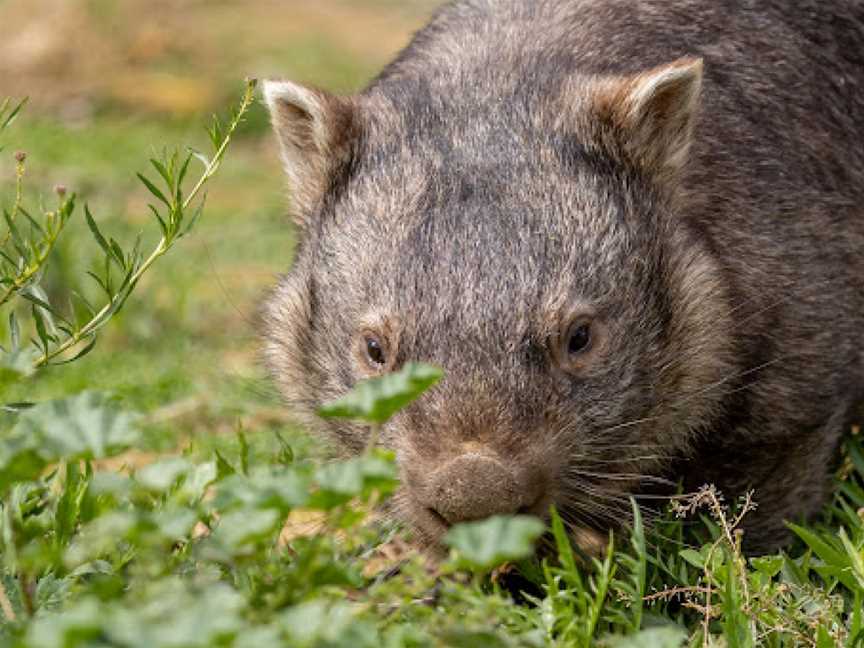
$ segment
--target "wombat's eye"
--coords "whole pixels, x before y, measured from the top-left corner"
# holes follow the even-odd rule
[[[582,323],[575,326],[570,330],[567,343],[567,350],[570,355],[575,355],[583,352],[588,349],[591,343],[591,331],[589,323]]]
[[[380,339],[374,335],[368,334],[364,339],[366,354],[369,362],[374,366],[382,367],[386,364],[387,360],[386,354],[384,350],[383,345]]]
[[[603,320],[593,315],[582,312],[577,314],[560,328],[558,335],[549,338],[551,359],[561,369],[569,373],[581,374],[594,365],[605,347],[608,335],[606,327]]]

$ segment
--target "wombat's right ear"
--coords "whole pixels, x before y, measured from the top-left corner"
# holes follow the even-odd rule
[[[668,182],[676,177],[686,162],[700,99],[703,71],[702,59],[684,58],[630,77],[619,77],[606,80],[599,85],[594,95],[594,109],[604,122],[612,126],[612,132],[633,162],[660,180]]]
[[[263,92],[280,146],[282,162],[288,179],[294,219],[301,226],[307,225],[311,213],[322,197],[339,162],[347,156],[357,131],[355,107],[351,100],[289,82],[278,80],[264,81]]]

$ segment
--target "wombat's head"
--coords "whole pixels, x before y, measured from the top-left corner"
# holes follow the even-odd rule
[[[578,77],[551,89],[501,82],[493,97],[468,87],[457,97],[418,76],[407,75],[348,99],[284,82],[269,82],[264,89],[287,173],[300,240],[293,267],[265,304],[266,354],[272,372],[293,408],[311,418],[322,403],[342,395],[362,379],[395,370],[408,361],[430,362],[445,369],[444,381],[385,425],[380,442],[396,451],[403,480],[396,509],[433,541],[451,524],[499,513],[526,512],[544,516],[553,502],[576,528],[602,528],[629,511],[627,495],[661,472],[669,457],[683,452],[699,422],[709,415],[718,397],[712,387],[726,372],[729,316],[713,264],[678,216],[683,197],[682,182],[701,85],[701,61],[684,60],[631,77]],[[345,449],[360,451],[369,433],[363,425],[319,421]]]

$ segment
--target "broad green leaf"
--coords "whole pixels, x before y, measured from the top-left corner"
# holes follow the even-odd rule
[[[331,648],[377,648],[382,645],[375,628],[367,622],[357,619],[355,611],[346,603],[329,603],[324,600],[315,600],[295,606],[284,613],[280,620],[282,626],[291,638],[289,645],[301,648],[309,646],[319,646]]]
[[[812,567],[823,577],[833,577],[840,581],[851,591],[855,591],[858,586],[856,578],[852,571],[851,558],[843,551],[842,544],[836,537],[830,537],[811,529],[788,523],[789,527],[799,536],[824,564]]]
[[[331,418],[341,418],[358,419],[377,424],[383,424],[395,413],[415,400],[443,377],[443,372],[438,368],[430,365],[418,363],[409,363],[400,371],[360,382],[351,392],[339,399],[323,406],[319,411],[320,416]]]
[[[839,548],[835,548],[828,540],[823,538],[815,531],[790,523],[788,525],[813,551],[817,556],[827,563],[833,565],[845,565],[847,561],[842,552]]]
[[[165,538],[175,542],[188,538],[199,519],[195,511],[184,507],[175,507],[175,508],[160,510],[153,515],[153,522],[156,526],[160,534]]]
[[[183,484],[181,489],[184,496],[194,501],[203,498],[207,491],[208,487],[217,481],[218,477],[218,469],[215,461],[210,461],[195,466],[188,474]]]
[[[779,574],[784,565],[784,557],[780,555],[775,555],[773,556],[764,556],[751,558],[749,562],[751,566],[759,572],[764,574],[770,578],[772,578]]]
[[[104,557],[117,548],[118,544],[127,538],[137,524],[136,516],[132,513],[117,510],[97,518],[85,526],[67,549],[64,556],[64,561],[68,568],[74,568],[97,559]]]
[[[385,495],[395,490],[397,479],[397,471],[392,456],[382,450],[376,453],[357,457],[340,462],[334,462],[321,467],[316,473],[315,477],[319,490],[313,495],[310,503],[310,507],[327,510],[342,504],[356,497],[365,498],[375,491]]]
[[[491,629],[477,629],[460,627],[447,630],[444,636],[445,645],[449,648],[510,648],[523,645],[512,640],[502,631],[497,632]]]
[[[101,635],[101,626],[104,620],[104,616],[97,602],[91,599],[86,599],[76,603],[59,614],[43,615],[36,619],[29,629],[27,635],[27,648],[63,648],[84,645],[90,640],[95,641]]]
[[[8,433],[0,435],[0,493],[14,481],[35,478],[44,466],[60,460],[92,459],[111,456],[133,445],[138,438],[135,415],[120,411],[101,393],[85,392],[69,398],[41,403],[20,412],[14,425]]]
[[[703,556],[700,552],[689,548],[687,548],[680,551],[678,555],[688,563],[699,569],[703,569],[705,565],[705,561]]]
[[[274,509],[284,514],[294,508],[304,506],[309,499],[310,477],[294,470],[278,470],[267,467],[261,467],[253,470],[249,477],[237,474],[228,476],[218,483],[214,505],[218,511],[241,510]]]
[[[149,464],[135,473],[136,481],[146,489],[157,492],[164,492],[170,489],[181,477],[185,477],[193,468],[192,464],[187,460],[181,457],[172,457]]]
[[[546,529],[545,524],[534,516],[494,516],[484,520],[456,525],[444,536],[444,542],[458,553],[459,564],[475,570],[483,571],[491,569],[505,562],[523,559],[533,554],[534,544]]]
[[[237,511],[228,513],[221,517],[218,526],[213,534],[214,541],[233,551],[264,541],[270,541],[278,531],[282,518],[279,511],[270,509],[263,510]]]
[[[209,648],[232,644],[224,639],[238,635],[246,626],[241,616],[244,603],[242,596],[226,584],[212,583],[201,589],[196,589],[177,579],[168,579],[155,582],[143,602],[138,604],[112,605],[104,614],[104,631],[110,641],[107,645],[134,648]]]
[[[23,380],[33,374],[34,370],[33,366],[36,354],[32,348],[25,348],[10,352],[0,350],[0,396],[9,387]]]
[[[607,645],[611,648],[682,648],[689,634],[682,628],[674,626],[664,626],[643,630],[632,636],[610,638],[603,642],[603,645]]]

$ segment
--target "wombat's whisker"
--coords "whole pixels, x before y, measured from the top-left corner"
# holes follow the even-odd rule
[[[787,360],[795,354],[786,354],[737,373],[732,374],[703,388],[690,393],[683,399],[668,405],[670,407],[674,409],[679,408],[688,403],[694,398],[702,395],[728,383],[758,372],[764,369]],[[726,395],[750,388],[752,385],[746,384],[722,393]]]
[[[690,402],[695,398],[725,385],[732,381],[742,378],[784,361],[794,354],[789,354],[785,356],[776,358],[745,370],[731,374],[709,385],[690,392],[684,392],[684,398],[679,401],[664,405],[671,409],[679,409]],[[625,422],[603,430],[603,435],[619,430],[635,426],[658,421],[668,416],[668,414],[652,416]],[[750,388],[751,384],[746,384],[721,392],[724,396]]]
[[[225,299],[231,307],[239,316],[241,321],[247,326],[250,333],[257,338],[259,334],[259,324],[254,317],[250,316],[241,309],[232,297],[222,281],[221,277],[216,265],[213,260],[210,248],[205,239],[202,244],[212,275],[216,280],[217,284]]]
[[[652,454],[650,455],[644,455],[624,456],[619,458],[609,459],[598,459],[585,456],[586,459],[590,459],[589,465],[595,465],[599,466],[604,465],[618,465],[628,463],[650,462],[668,459],[668,455],[658,454]]]

